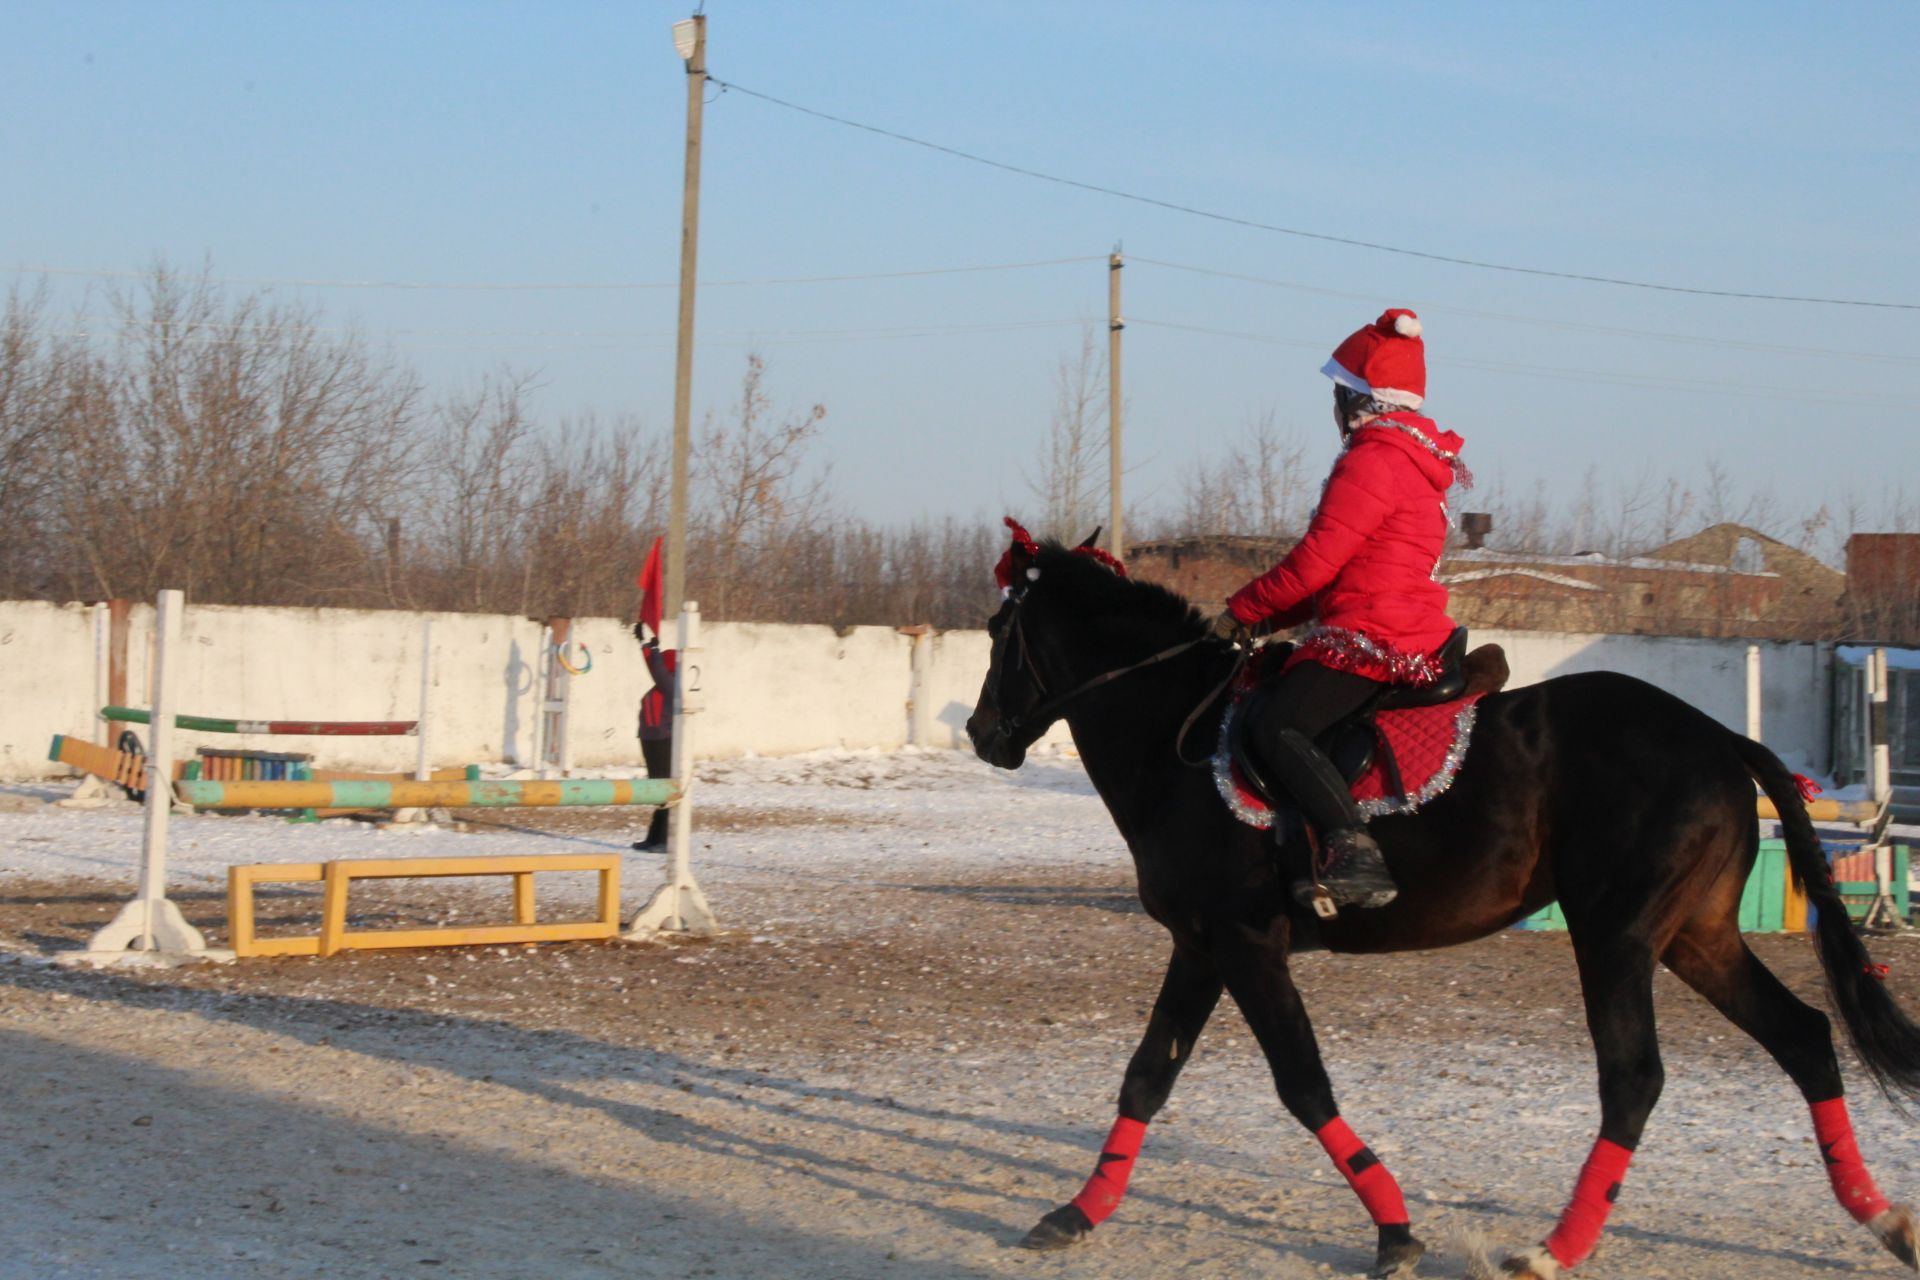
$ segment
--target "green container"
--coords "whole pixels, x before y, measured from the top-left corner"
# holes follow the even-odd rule
[[[1739,909],[1739,927],[1744,932],[1780,932],[1784,929],[1788,887],[1787,858],[1784,840],[1762,840],[1754,868],[1745,887]],[[1517,923],[1515,927],[1533,930],[1565,930],[1566,921],[1557,902]],[[1902,916],[1906,911],[1906,850],[1897,850],[1895,877]],[[1869,902],[1873,887],[1868,885]]]

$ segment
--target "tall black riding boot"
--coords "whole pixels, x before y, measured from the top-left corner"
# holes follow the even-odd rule
[[[1324,888],[1336,904],[1367,908],[1385,906],[1398,894],[1378,845],[1370,835],[1344,778],[1313,742],[1299,731],[1287,728],[1266,742],[1273,779],[1286,788],[1308,819],[1321,833],[1324,863],[1317,878],[1297,883],[1293,894],[1303,905],[1313,905],[1317,888]]]

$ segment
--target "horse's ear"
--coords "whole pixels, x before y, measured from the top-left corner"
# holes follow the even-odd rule
[[[1102,531],[1103,526],[1096,526],[1092,533],[1077,546],[1076,550],[1086,550],[1094,548]]]
[[[1040,550],[1032,537],[1019,522],[1008,516],[1003,521],[1011,533],[1011,545],[994,569],[996,582],[1004,592],[1017,582],[1027,579]]]

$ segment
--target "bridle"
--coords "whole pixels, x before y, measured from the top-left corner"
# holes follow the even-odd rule
[[[1041,702],[1018,715],[1007,715],[1003,709],[992,730],[994,736],[1010,744],[1028,724],[1038,723],[1041,727],[1029,741],[1037,738],[1065,706],[1082,695],[1133,672],[1169,660],[1197,646],[1209,637],[1203,635],[1169,646],[1133,663],[1103,672],[1056,696],[1044,696]],[[1003,708],[1001,693],[1006,671],[1006,655],[1016,653],[1029,672],[1035,687],[1043,696],[1048,694],[1047,684],[1031,653],[1023,623],[1023,608],[1029,588],[1023,588],[1010,596],[1011,612],[1003,638],[1003,660],[993,668],[991,691],[995,707]]]

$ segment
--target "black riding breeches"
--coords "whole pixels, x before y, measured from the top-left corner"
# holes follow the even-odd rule
[[[1333,669],[1314,662],[1301,662],[1261,688],[1261,728],[1292,728],[1312,740],[1361,708],[1383,689],[1383,684],[1359,675]]]
[[[1323,831],[1364,825],[1344,779],[1314,742],[1324,732],[1363,708],[1384,686],[1368,678],[1304,661],[1257,690],[1251,703],[1248,739],[1268,778],[1290,794],[1311,823]]]

